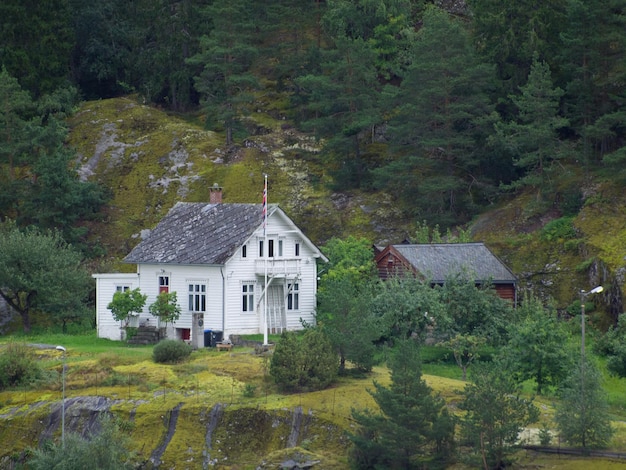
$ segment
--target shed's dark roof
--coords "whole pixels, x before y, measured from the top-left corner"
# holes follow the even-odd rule
[[[186,203],[178,202],[158,224],[148,237],[140,242],[124,259],[129,263],[155,263],[223,265],[262,223],[262,204],[224,204]],[[278,208],[271,204],[267,214]]]
[[[469,274],[474,276],[476,281],[485,281],[490,280],[495,283],[516,283],[516,276],[482,243],[461,243],[459,244],[419,244],[409,245],[405,244],[393,245],[394,249],[399,253],[420,273],[428,277],[434,282],[443,282],[448,277],[466,270]]]

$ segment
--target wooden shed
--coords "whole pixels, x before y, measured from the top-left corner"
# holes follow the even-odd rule
[[[442,285],[448,277],[462,272],[466,272],[473,276],[476,284],[481,285],[487,283],[494,285],[496,291],[501,298],[511,300],[515,305],[517,301],[516,287],[517,278],[505,264],[482,243],[463,243],[439,244],[407,244],[389,245],[383,248],[375,249],[375,259],[380,279],[387,279],[393,276],[415,275],[431,281],[433,285],[438,284]]]

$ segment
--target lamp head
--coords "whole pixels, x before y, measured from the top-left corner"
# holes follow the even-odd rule
[[[55,349],[61,351],[65,353],[66,352],[66,348],[62,346],[58,345]]]
[[[588,293],[592,294],[601,293],[603,290],[603,286],[597,286]]]

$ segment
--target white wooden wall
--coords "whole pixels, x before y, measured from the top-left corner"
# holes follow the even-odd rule
[[[188,283],[207,283],[207,308],[202,329],[223,331],[225,340],[232,334],[251,334],[263,332],[263,302],[261,296],[264,286],[264,276],[256,272],[255,264],[259,259],[259,241],[265,237],[261,227],[247,241],[247,256],[243,258],[241,248],[222,266],[203,266],[151,264],[138,265],[138,274],[96,274],[96,308],[98,336],[116,340],[120,340],[120,324],[113,320],[111,313],[105,306],[111,301],[116,285],[127,285],[132,289],[139,287],[142,293],[148,296],[144,309],[137,322],[158,326],[156,318],[149,315],[148,306],[154,302],[159,292],[159,276],[169,276],[169,292],[176,292],[182,315],[169,330],[167,335],[173,335],[176,328],[199,328],[192,324],[192,313],[188,308]],[[267,223],[267,237],[283,241],[283,259],[300,259],[301,276],[297,281],[299,285],[299,310],[286,311],[287,329],[296,330],[301,328],[301,319],[314,324],[315,316],[317,283],[316,250],[297,229],[293,223],[280,212],[273,212]],[[254,311],[244,312],[242,308],[242,286],[243,282],[254,284]],[[295,243],[300,245],[300,255],[295,257]],[[275,259],[279,259],[277,244],[275,250]],[[278,279],[274,282],[295,282]],[[264,254],[269,253],[266,245]]]

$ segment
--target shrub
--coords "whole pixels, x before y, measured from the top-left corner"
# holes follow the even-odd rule
[[[33,357],[32,353],[28,347],[22,344],[16,343],[9,343],[0,355],[0,390],[5,388],[28,384],[32,382],[41,376],[41,370],[38,364]]]
[[[573,217],[561,217],[561,218],[550,221],[543,228],[541,234],[542,239],[549,241],[562,241],[576,238],[576,230],[573,224]]]
[[[128,432],[132,427],[127,423],[122,422],[114,418],[105,416],[99,420],[100,426],[100,431],[84,437],[77,433],[69,432],[64,442],[58,443],[47,441],[41,447],[30,449],[32,456],[28,463],[28,468],[35,470],[62,469],[73,469],[96,468],[102,470],[119,470],[136,468],[131,462],[134,455],[129,449],[131,441]]]
[[[321,390],[330,385],[337,377],[339,366],[339,358],[326,335],[319,328],[311,328],[306,330],[301,340],[292,332],[284,332],[272,356],[270,367],[270,374],[278,386],[284,391]]]
[[[177,340],[170,340],[166,339],[159,342],[153,349],[153,360],[158,363],[173,363],[180,362],[189,357],[192,351],[192,347],[184,342]]]

